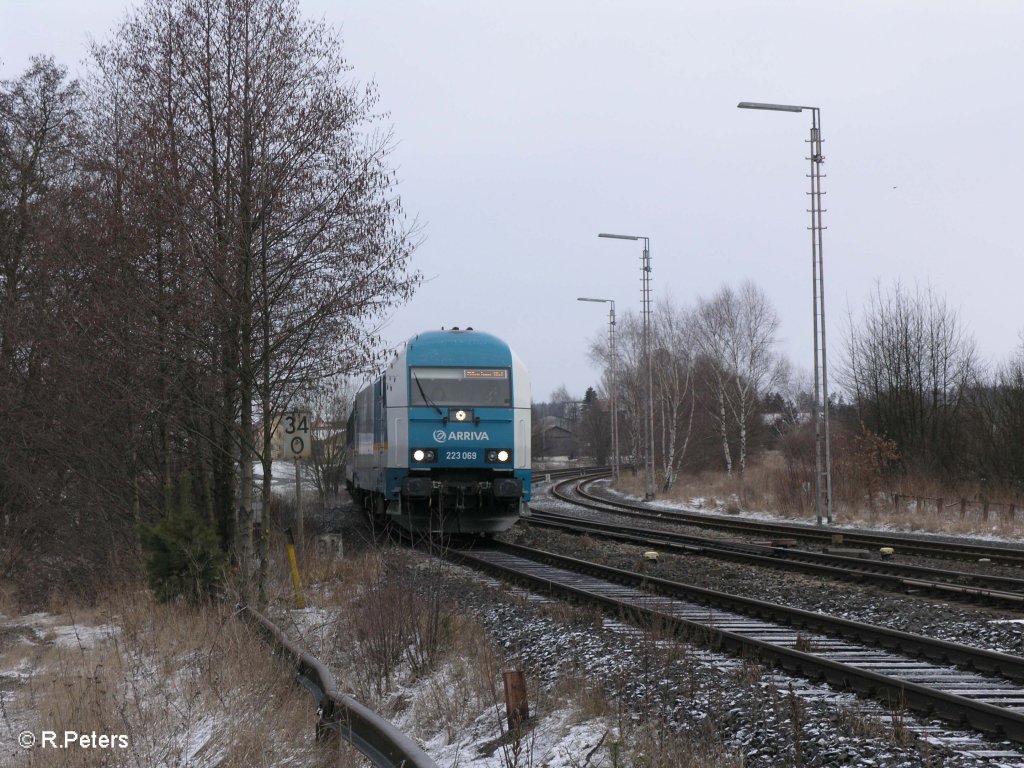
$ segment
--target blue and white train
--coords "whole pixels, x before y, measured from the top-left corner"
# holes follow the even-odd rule
[[[382,376],[357,394],[347,430],[349,457],[346,469],[346,484],[353,501],[379,522],[391,522],[414,532],[489,534],[507,530],[519,519],[522,504],[530,498],[531,404],[528,373],[521,359],[499,338],[470,328],[424,332],[406,342]]]

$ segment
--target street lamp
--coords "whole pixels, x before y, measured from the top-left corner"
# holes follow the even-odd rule
[[[815,412],[816,488],[815,508],[817,524],[822,524],[823,510],[828,524],[833,522],[831,485],[826,342],[822,236],[822,214],[821,165],[824,161],[820,131],[820,113],[817,107],[746,102],[740,102],[737,108],[792,112],[812,111],[812,121],[809,143],[810,147],[811,210],[812,276],[814,354],[814,408]]]
[[[655,499],[654,456],[653,381],[652,363],[650,349],[650,278],[651,274],[649,240],[647,236],[638,236],[600,233],[598,237],[638,241],[643,239],[644,245],[642,257],[642,335],[643,355],[647,371],[648,382],[646,397],[647,423],[645,441],[645,500]]]
[[[579,297],[578,301],[605,303],[610,304],[609,317],[609,393],[611,417],[612,461],[611,460],[613,478],[618,481],[619,473],[619,452],[617,422],[616,393],[617,382],[616,378],[615,313],[615,301],[609,299]]]

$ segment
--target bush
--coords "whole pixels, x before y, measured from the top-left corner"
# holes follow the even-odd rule
[[[193,603],[200,602],[213,595],[223,572],[225,561],[215,526],[206,516],[196,511],[192,501],[190,480],[186,474],[181,478],[166,517],[154,526],[145,526],[141,532],[149,584],[159,600],[167,602],[181,596]]]

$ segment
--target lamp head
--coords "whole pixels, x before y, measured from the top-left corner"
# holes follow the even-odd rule
[[[802,112],[805,107],[793,105],[787,105],[751,102],[740,102],[737,108],[769,110],[776,111]]]

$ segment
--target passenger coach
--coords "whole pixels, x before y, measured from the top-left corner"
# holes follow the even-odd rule
[[[421,333],[404,344],[384,374],[358,393],[348,425],[349,460],[346,469],[346,483],[354,502],[380,521],[391,521],[409,530],[454,533],[496,533],[510,528],[519,517],[521,504],[530,498],[531,404],[528,375],[524,364],[505,342],[485,332],[455,329]]]

